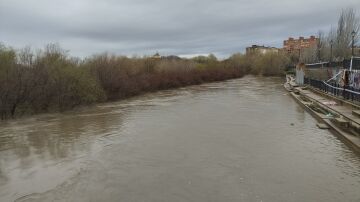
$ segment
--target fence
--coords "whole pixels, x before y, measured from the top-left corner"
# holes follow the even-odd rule
[[[304,77],[304,83],[320,90],[326,93],[328,93],[341,98],[349,100],[354,101],[360,102],[360,90],[349,86],[344,87],[334,82],[331,82],[327,83],[323,81],[309,78]]]

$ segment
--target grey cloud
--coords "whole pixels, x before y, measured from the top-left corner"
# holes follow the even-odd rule
[[[143,55],[159,51],[163,54],[183,54],[215,53],[221,56],[227,56],[232,53],[242,51],[246,46],[257,43],[266,45],[281,46],[283,40],[290,36],[308,35],[315,34],[320,29],[327,30],[331,26],[336,24],[336,20],[341,8],[352,7],[360,11],[360,2],[356,0],[331,1],[321,0],[271,0],[225,0],[221,1],[209,0],[199,0],[195,1],[187,0],[180,1],[170,0],[155,0],[151,1],[141,0],[105,0],[101,1],[89,0],[65,0],[61,1],[33,0],[0,0],[0,40],[15,47],[21,47],[25,45],[40,47],[50,42],[58,42],[73,55],[82,56],[105,51],[128,55],[135,54]]]

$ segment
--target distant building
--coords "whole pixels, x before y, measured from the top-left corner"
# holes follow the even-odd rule
[[[284,40],[283,44],[283,48],[285,51],[286,52],[290,53],[297,52],[300,50],[306,49],[307,48],[316,47],[319,39],[314,36],[310,36],[310,38],[299,37],[299,39],[295,39],[291,37],[288,38],[288,40]]]
[[[153,59],[161,59],[161,57],[159,53],[158,52],[151,57]]]
[[[175,55],[161,56],[158,52],[156,53],[152,56],[150,58],[154,60],[180,60],[183,59],[178,56]]]
[[[259,54],[274,53],[278,53],[279,51],[279,49],[274,47],[268,47],[264,46],[252,45],[251,47],[247,47],[246,50],[246,54],[261,53]]]

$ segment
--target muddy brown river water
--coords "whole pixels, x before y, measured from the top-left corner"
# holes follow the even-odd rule
[[[84,108],[62,114],[48,114],[0,123],[0,201],[72,201],[76,202],[89,201],[181,202],[239,201],[269,202],[314,201],[360,201],[360,157],[354,153],[331,133],[317,128],[315,119],[301,108],[287,93],[282,86],[283,79],[253,77],[248,76],[240,79],[148,94],[123,101],[103,104]]]

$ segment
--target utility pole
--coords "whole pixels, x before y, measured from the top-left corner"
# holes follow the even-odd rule
[[[320,39],[321,41],[320,37],[320,35],[318,41],[317,45],[317,49],[318,53],[317,51],[318,57],[317,56],[318,62],[321,62],[321,43]]]
[[[352,36],[352,58],[354,55],[354,37],[355,39],[356,32],[353,30],[351,34]]]
[[[330,65],[332,62],[332,52],[333,44],[333,40],[331,40],[330,43]]]

